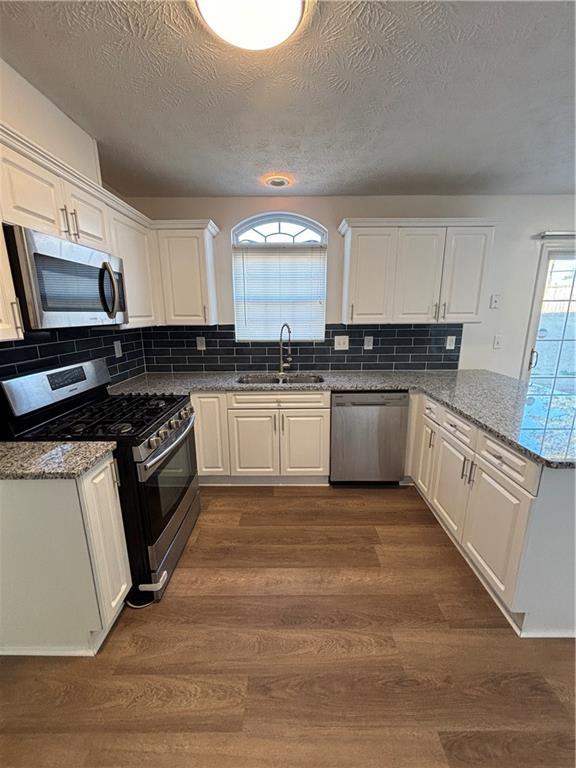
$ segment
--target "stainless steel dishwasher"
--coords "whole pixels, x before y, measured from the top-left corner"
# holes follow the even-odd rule
[[[404,479],[404,469],[409,396],[407,392],[384,392],[361,392],[333,393],[331,419],[331,464],[330,481],[335,482],[398,482]]]

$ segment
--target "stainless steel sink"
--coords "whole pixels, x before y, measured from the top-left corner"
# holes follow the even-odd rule
[[[297,374],[299,373],[278,375],[279,374],[254,373],[242,375],[237,379],[238,383],[245,384],[309,384],[322,383],[324,380],[323,376],[314,374]]]
[[[237,379],[238,383],[245,384],[278,384],[283,382],[278,375],[268,374],[261,374],[255,373],[253,374],[248,374],[241,376]]]

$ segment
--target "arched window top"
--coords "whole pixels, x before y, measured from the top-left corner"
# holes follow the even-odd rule
[[[232,242],[235,247],[275,247],[279,246],[304,247],[325,247],[327,240],[327,230],[319,223],[300,214],[272,212],[254,216],[244,220],[236,225],[232,231]]]

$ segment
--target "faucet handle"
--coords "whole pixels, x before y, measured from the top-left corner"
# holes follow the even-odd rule
[[[282,366],[283,369],[289,369],[290,367],[290,362],[284,362]]]

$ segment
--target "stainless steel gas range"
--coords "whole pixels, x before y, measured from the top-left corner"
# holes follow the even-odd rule
[[[96,360],[1,381],[0,388],[3,394],[2,438],[13,440],[86,440],[112,440],[117,442],[115,457],[119,472],[119,490],[133,583],[127,602],[133,607],[140,607],[161,598],[200,512],[194,433],[194,416],[188,397],[172,395],[112,395],[107,392],[110,376],[104,360]]]

